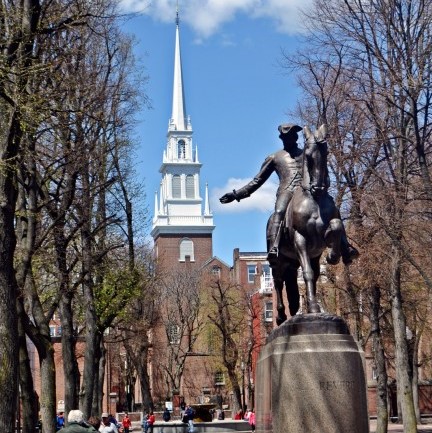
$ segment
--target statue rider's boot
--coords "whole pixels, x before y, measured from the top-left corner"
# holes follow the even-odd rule
[[[354,259],[356,259],[360,255],[358,250],[349,243],[346,237],[347,236],[342,236],[341,241],[341,252],[342,260],[345,265],[348,265],[352,263]]]
[[[269,262],[271,264],[277,261],[279,250],[278,252],[278,248],[275,244],[269,251],[267,257],[267,259]]]
[[[280,221],[276,220],[276,217],[273,221],[272,225],[271,230],[268,236],[268,244],[270,248],[268,252],[267,259],[268,260],[270,264],[276,263],[278,258],[279,251],[278,246],[279,242],[279,238],[278,233],[279,233]]]

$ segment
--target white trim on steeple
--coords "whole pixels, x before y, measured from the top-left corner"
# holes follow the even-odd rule
[[[161,182],[160,185],[160,200],[159,215],[164,215],[164,202],[165,198],[164,197],[163,186],[163,182]]]
[[[208,184],[209,183],[206,183],[205,188],[205,202],[204,211],[204,215],[207,216],[211,215],[210,207],[209,202]]]
[[[159,214],[158,203],[158,194],[156,190],[155,192],[155,196],[154,209],[154,214],[156,218]]]

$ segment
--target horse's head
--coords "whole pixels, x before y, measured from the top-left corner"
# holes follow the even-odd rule
[[[320,194],[328,189],[329,183],[327,165],[327,143],[326,139],[327,133],[327,129],[326,125],[321,125],[319,129],[312,133],[308,126],[303,128],[305,139],[303,169],[303,176],[302,185],[303,189],[310,191],[314,195]]]

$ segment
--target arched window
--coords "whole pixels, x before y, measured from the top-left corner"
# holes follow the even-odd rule
[[[175,198],[181,198],[181,179],[179,175],[174,175],[172,179],[172,197]]]
[[[186,198],[194,198],[195,196],[195,187],[194,176],[192,175],[187,175],[186,178]]]
[[[186,145],[184,140],[182,139],[178,141],[178,159],[185,159],[186,155]]]
[[[181,240],[180,245],[180,255],[179,260],[181,261],[185,261],[187,256],[188,256],[190,261],[194,261],[194,246],[193,241],[187,238],[185,238]]]

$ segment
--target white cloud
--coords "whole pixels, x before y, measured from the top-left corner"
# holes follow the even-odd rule
[[[219,198],[223,196],[225,193],[233,191],[233,189],[238,189],[247,184],[252,179],[247,179],[229,178],[225,186],[221,187],[216,187],[212,189],[210,198],[211,206],[211,210],[216,213],[244,213],[252,211],[257,211],[269,213],[273,211],[274,207],[276,192],[278,185],[270,179],[249,197],[244,199],[239,202],[235,201],[227,204],[220,203]]]
[[[293,34],[302,30],[302,23],[299,17],[298,8],[311,4],[313,0],[187,0],[179,1],[180,18],[192,27],[200,38],[205,38],[214,34],[227,22],[232,21],[239,12],[254,18],[268,18],[274,20],[277,30],[284,33]],[[163,22],[173,22],[177,0],[120,0],[120,7],[127,12],[136,12],[143,13]]]
[[[299,10],[300,8],[304,9],[311,5],[313,0],[263,0],[257,8],[253,11],[253,15],[257,17],[267,17],[275,21],[277,30],[282,33],[293,34],[301,32],[305,30],[304,24],[300,17]]]

